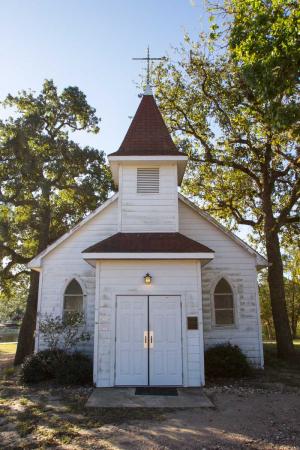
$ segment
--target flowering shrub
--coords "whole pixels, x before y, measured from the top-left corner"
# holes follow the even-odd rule
[[[70,312],[62,318],[59,316],[45,315],[43,320],[39,321],[39,332],[43,337],[43,339],[49,350],[61,349],[68,352],[75,348],[78,343],[81,342],[90,340],[90,336],[89,333],[83,331],[85,323],[83,313],[74,312]]]

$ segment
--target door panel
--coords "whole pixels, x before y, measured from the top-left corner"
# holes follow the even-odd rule
[[[115,385],[148,385],[148,350],[144,348],[144,333],[148,326],[148,300],[147,296],[117,296],[116,331],[116,374]]]
[[[149,361],[150,385],[182,385],[182,344],[181,321],[181,311],[180,296],[150,296],[149,301],[149,330],[153,332],[153,347],[149,349]]]

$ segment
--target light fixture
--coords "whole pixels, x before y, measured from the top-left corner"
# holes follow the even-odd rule
[[[144,277],[144,281],[146,285],[150,285],[152,280],[152,276],[148,273],[146,273],[146,275]]]

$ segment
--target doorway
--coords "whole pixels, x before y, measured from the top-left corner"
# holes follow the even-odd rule
[[[182,344],[181,297],[174,295],[154,295],[148,296],[142,295],[140,296],[117,296],[116,307],[116,342],[115,385],[122,386],[182,386]]]

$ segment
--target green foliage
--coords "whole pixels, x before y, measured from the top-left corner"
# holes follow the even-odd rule
[[[179,62],[162,64],[157,70],[157,95],[161,109],[179,147],[190,156],[189,170],[183,188],[187,194],[195,196],[204,208],[232,227],[242,224],[252,226],[259,234],[263,233],[263,229],[265,214],[262,208],[268,192],[272,210],[278,231],[298,219],[297,210],[299,203],[299,164],[295,147],[299,139],[297,132],[299,115],[290,117],[290,124],[279,130],[271,114],[266,113],[264,102],[257,99],[250,86],[246,84],[241,68],[233,62],[230,54],[206,56],[202,49],[205,44],[200,38],[199,42],[187,42],[188,49],[193,51],[192,60],[186,59],[186,48],[179,52]],[[270,182],[270,186],[264,186],[264,172]]]
[[[27,277],[23,275],[18,278],[17,282],[12,284],[8,285],[6,290],[0,291],[0,322],[19,322],[23,317],[26,305],[27,292],[28,288]]]
[[[292,241],[283,243],[283,247],[284,251],[283,258],[285,278],[284,279],[287,311],[292,335],[294,339],[297,337],[300,332],[300,262],[299,237]],[[260,274],[259,283],[259,291],[261,310],[261,317],[262,321],[264,338],[268,340],[275,339],[275,332],[270,301],[270,293],[266,273]]]
[[[287,117],[296,113],[296,106],[295,87],[299,82],[300,53],[299,49],[300,41],[299,34],[300,12],[299,2],[294,0],[275,0],[271,1],[255,0],[230,0],[225,2],[225,7],[233,19],[230,25],[229,46],[233,57],[238,63],[242,62],[243,74],[247,82],[258,96],[269,100],[268,108],[273,108],[278,101],[278,120],[285,122]],[[285,102],[280,105],[281,96],[285,96]]]
[[[26,383],[34,383],[54,378],[58,366],[65,355],[63,351],[59,350],[45,350],[31,355],[26,358],[21,368],[21,380]]]
[[[78,343],[90,340],[90,336],[88,332],[83,331],[85,322],[83,313],[74,312],[70,312],[62,318],[59,316],[54,317],[50,315],[46,314],[43,319],[39,321],[39,332],[47,346],[51,350],[62,349],[60,350],[68,351],[72,350]]]
[[[266,207],[263,203],[270,197],[272,210],[278,230],[299,222],[300,179],[299,174],[299,124],[300,119],[299,96],[299,76],[300,58],[298,29],[296,24],[300,9],[298,2],[281,0],[266,2],[259,0],[227,0],[224,6],[212,6],[212,11],[224,14],[227,21],[225,30],[213,39],[202,33],[196,42],[186,35],[184,44],[178,51],[178,62],[164,61],[156,70],[156,93],[161,109],[178,144],[190,157],[189,173],[184,186],[185,192],[196,197],[204,207],[232,227],[243,224],[252,226],[258,232],[262,234]],[[275,88],[273,71],[278,74]],[[212,46],[212,52],[204,51],[208,46]],[[271,95],[269,90],[274,88],[276,92]],[[223,44],[222,50],[218,47]]]
[[[198,202],[206,210],[222,221],[232,229],[237,229],[239,225],[250,225],[252,237],[260,251],[265,253],[269,261],[268,274],[271,301],[279,353],[284,359],[293,353],[293,346],[287,317],[283,274],[279,238],[293,229],[299,235],[300,211],[300,180],[299,125],[300,121],[299,46],[295,31],[295,18],[299,16],[299,4],[291,1],[278,0],[267,2],[260,0],[229,0],[220,6],[213,6],[212,10],[225,14],[226,28],[212,30],[208,36],[202,33],[194,43],[187,35],[184,44],[178,51],[178,61],[162,62],[156,71],[156,93],[160,107],[178,145],[189,157],[189,170],[183,186],[184,192]],[[285,76],[291,63],[291,76]]]
[[[0,274],[3,289],[8,289],[12,281],[23,273],[27,273],[25,265],[30,259],[74,225],[84,216],[105,200],[112,185],[110,172],[106,165],[104,153],[89,147],[81,147],[70,138],[70,132],[85,130],[94,133],[99,131],[99,121],[94,110],[87,102],[85,95],[76,87],[67,87],[59,94],[52,80],[45,80],[40,94],[23,91],[16,96],[8,95],[2,104],[15,114],[4,121],[0,121],[0,182],[1,186],[0,199],[0,256],[3,261],[3,266]]]
[[[216,378],[239,378],[251,375],[251,368],[246,357],[242,352],[238,346],[228,343],[226,344],[222,344],[209,348],[205,353],[205,373],[207,377],[211,379]]]
[[[76,87],[67,87],[60,94],[52,80],[45,80],[40,94],[23,91],[16,96],[8,95],[2,104],[10,109],[15,115],[0,123],[0,256],[2,263],[0,274],[1,290],[7,294],[16,280],[21,276],[29,273],[26,265],[36,254],[40,252],[103,202],[112,188],[111,174],[107,166],[104,153],[88,146],[82,147],[71,139],[70,133],[81,131],[96,133],[99,131],[99,120],[95,113],[95,109],[89,105],[84,94]],[[31,273],[26,308],[19,334],[19,340],[15,360],[16,365],[21,363],[26,355],[32,353],[33,345],[38,289],[38,275]]]
[[[35,383],[47,380],[54,379],[58,384],[69,385],[76,384],[80,385],[92,383],[92,362],[88,357],[78,352],[71,353],[61,350],[52,350],[48,349],[34,354],[26,358],[21,368],[21,380],[25,383]]]
[[[66,355],[57,369],[55,374],[56,380],[59,384],[66,385],[79,385],[92,384],[93,380],[93,367],[91,359],[84,355],[78,352],[74,352],[76,353]]]

